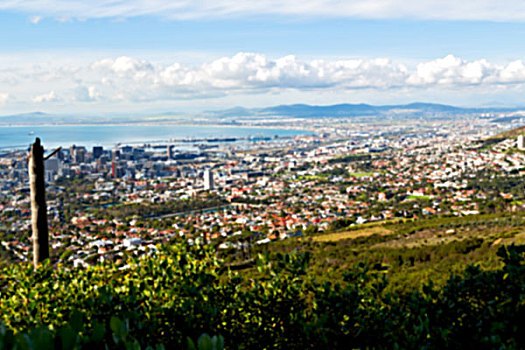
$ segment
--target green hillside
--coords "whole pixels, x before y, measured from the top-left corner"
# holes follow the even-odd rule
[[[445,218],[414,223],[395,223],[378,228],[368,227],[326,235],[313,235],[276,244],[268,251],[252,252],[254,265],[247,264],[237,272],[230,271],[231,261],[217,255],[212,247],[181,243],[159,248],[159,253],[141,258],[75,269],[65,266],[42,266],[35,272],[29,264],[11,264],[0,269],[0,347],[36,349],[91,349],[97,347],[112,349],[193,349],[222,349],[222,339],[226,349],[383,348],[520,348],[524,343],[521,320],[524,312],[525,270],[523,245],[504,245],[523,239],[523,214],[517,213],[468,218]],[[441,242],[434,241],[445,230],[455,237]],[[398,243],[404,236],[412,239],[412,245]],[[203,333],[219,336],[210,338]]]
[[[321,280],[340,281],[347,270],[364,261],[374,266],[382,266],[389,281],[386,290],[393,293],[405,293],[422,288],[424,282],[432,281],[436,285],[444,285],[452,273],[461,273],[468,264],[479,266],[482,270],[496,270],[501,268],[501,262],[497,257],[497,251],[501,246],[514,244],[519,245],[525,244],[525,222],[522,211],[517,213],[502,213],[456,217],[429,218],[411,221],[360,225],[337,230],[332,233],[317,234],[294,240],[285,240],[260,249],[260,251],[269,250],[275,253],[288,253],[294,251],[308,252],[312,257],[309,271]]]
[[[525,133],[525,125],[521,127],[517,128],[500,133],[489,138],[489,139],[502,140],[508,139],[511,138],[515,138],[520,135]]]

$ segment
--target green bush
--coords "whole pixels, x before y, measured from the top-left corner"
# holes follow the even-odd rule
[[[431,283],[405,294],[386,293],[387,280],[385,276],[388,267],[379,262],[358,264],[345,272],[340,283],[320,280],[309,272],[310,254],[260,254],[257,260],[257,272],[250,278],[226,270],[211,248],[179,244],[161,249],[157,255],[129,261],[125,265],[101,264],[83,269],[44,265],[34,271],[29,264],[10,265],[0,269],[0,318],[4,325],[0,329],[0,349],[93,348],[124,349],[161,348],[186,349],[254,348],[258,349],[353,348],[519,348],[525,344],[523,324],[525,313],[525,285],[524,246],[502,247],[498,253],[504,267],[494,271],[483,271],[476,267],[467,267],[462,274],[451,276],[444,287],[436,287]],[[209,337],[203,333],[223,336]]]

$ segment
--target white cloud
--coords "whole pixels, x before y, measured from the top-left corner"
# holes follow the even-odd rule
[[[383,58],[338,60],[318,60],[306,61],[292,55],[276,58],[256,53],[239,53],[233,56],[224,57],[199,65],[190,65],[177,62],[163,63],[126,56],[101,59],[90,63],[72,62],[64,64],[59,60],[50,60],[40,64],[17,66],[14,62],[0,70],[0,104],[15,96],[17,103],[74,104],[78,102],[88,102],[92,105],[109,106],[115,103],[146,103],[164,101],[200,100],[227,97],[231,99],[243,95],[262,95],[293,93],[297,96],[311,91],[341,93],[353,93],[367,90],[369,95],[388,94],[428,91],[430,97],[441,91],[452,89],[469,93],[474,89],[489,91],[501,90],[516,93],[525,87],[525,62],[518,60],[503,64],[496,64],[483,59],[468,61],[452,55],[416,64],[408,64]]]
[[[434,19],[455,20],[525,21],[525,2],[518,0],[479,0],[475,1],[439,0],[310,0],[306,1],[298,0],[210,0],[198,1],[176,0],[129,0],[125,1],[105,0],[93,0],[89,1],[75,0],[5,0],[0,3],[0,9],[18,11],[61,18],[75,18],[81,20],[92,18],[111,18],[120,19],[141,16],[155,16],[177,19],[232,17],[268,15],[302,16],[319,17],[386,18]]]
[[[44,18],[40,16],[32,16],[34,17],[30,18],[30,22],[34,24],[37,24]]]
[[[145,100],[194,97],[205,96],[210,94],[244,92],[248,91],[264,93],[273,89],[328,89],[332,88],[345,89],[376,89],[381,90],[401,87],[485,85],[502,84],[518,84],[525,83],[525,66],[522,61],[514,61],[505,66],[493,64],[484,59],[472,61],[466,61],[452,55],[418,64],[415,69],[409,69],[405,64],[393,62],[385,58],[329,61],[325,60],[303,61],[294,56],[287,56],[275,59],[271,59],[264,55],[253,53],[239,53],[231,57],[224,57],[197,67],[192,67],[174,63],[170,65],[156,65],[150,62],[129,57],[122,57],[97,61],[90,66],[96,76],[102,76],[101,83],[107,89],[118,90],[120,97]]]
[[[432,61],[418,64],[417,69],[406,82],[414,85],[437,84],[479,84],[487,80],[497,83],[506,83],[510,81],[501,80],[498,76],[505,68],[491,64],[484,59],[468,62],[452,55],[449,55],[444,58],[437,59]]]
[[[56,91],[51,91],[48,93],[36,96],[31,100],[36,103],[55,102],[59,101],[55,92]]]
[[[9,94],[5,93],[0,93],[0,105],[2,105],[6,104],[6,103],[10,98]]]
[[[133,76],[138,79],[144,76],[147,72],[151,72],[153,70],[153,66],[147,61],[124,56],[122,56],[115,59],[103,59],[93,63],[91,67],[96,70],[101,69],[114,73],[121,77],[129,77]]]
[[[75,95],[74,99],[79,102],[94,102],[102,99],[102,97],[95,86],[91,86],[87,87],[83,86],[80,86],[75,89]]]

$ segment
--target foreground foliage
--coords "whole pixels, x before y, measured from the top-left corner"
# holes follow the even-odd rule
[[[524,246],[502,247],[498,253],[504,267],[494,271],[485,271],[469,265],[461,275],[450,277],[444,287],[437,288],[430,283],[418,290],[403,294],[391,294],[385,291],[387,284],[384,265],[360,263],[346,273],[340,283],[319,280],[308,272],[310,254],[261,254],[257,261],[257,275],[251,279],[229,271],[210,248],[180,244],[162,249],[157,255],[129,261],[127,265],[106,264],[84,269],[72,269],[64,267],[42,266],[35,272],[29,265],[20,264],[3,267],[0,272],[0,318],[4,325],[0,330],[0,348],[12,347],[34,349],[59,347],[63,349],[103,347],[119,349],[163,348],[221,348],[223,338],[225,348],[282,348],[293,349],[316,348],[486,348],[517,348],[525,346],[525,334],[521,320],[525,319],[525,281]],[[201,337],[203,333],[219,334],[223,337]]]

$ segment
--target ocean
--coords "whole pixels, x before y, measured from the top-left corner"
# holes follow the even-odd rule
[[[109,126],[40,126],[0,127],[0,149],[22,149],[28,147],[39,136],[45,148],[68,147],[74,144],[89,147],[96,146],[113,147],[116,143],[127,144],[137,144],[159,142],[166,142],[175,139],[228,138],[290,136],[310,134],[308,131],[285,129],[209,126],[148,125],[113,125]]]

